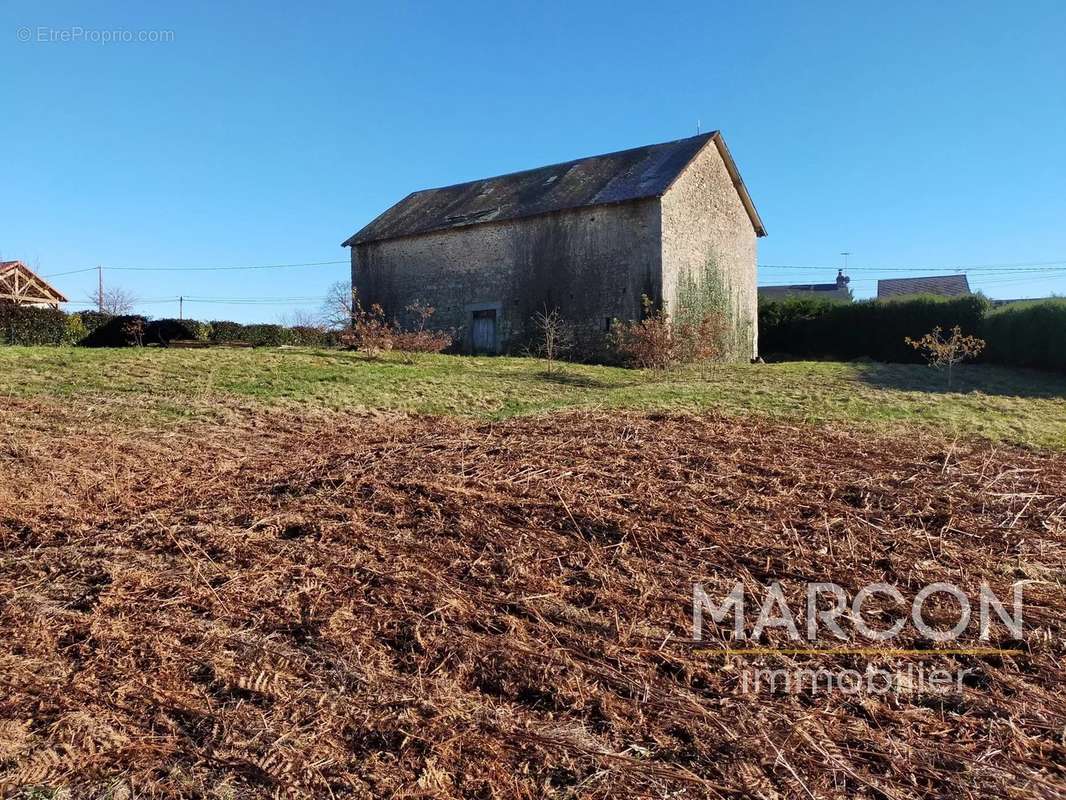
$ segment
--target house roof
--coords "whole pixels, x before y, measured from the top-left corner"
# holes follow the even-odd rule
[[[0,266],[0,301],[6,300],[15,302],[44,303],[58,303],[67,302],[67,298],[34,272],[21,261],[1,261]],[[14,272],[18,272],[23,279],[15,293],[15,282],[12,277]]]
[[[993,306],[1000,306],[1018,303],[1034,303],[1057,299],[1053,297],[1044,297],[1042,298],[1013,298],[999,299],[991,298],[990,301]]]
[[[966,295],[971,293],[966,274],[961,274],[952,275],[911,278],[883,279],[878,281],[877,299],[920,294],[927,294],[945,296],[957,296]]]
[[[820,298],[831,299],[851,300],[851,295],[846,286],[842,287],[835,283],[822,284],[772,285],[757,287],[758,297],[762,299],[778,299],[797,296],[815,295]]]
[[[718,149],[758,236],[765,236],[766,232],[720,134],[715,132],[670,142],[645,146],[439,188],[414,192],[390,208],[344,242],[343,246],[416,235],[488,222],[516,219],[571,209],[625,202],[662,195],[702,148],[713,141]]]

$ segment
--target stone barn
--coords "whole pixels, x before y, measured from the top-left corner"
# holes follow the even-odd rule
[[[556,309],[578,332],[583,341],[603,337],[613,320],[640,319],[644,295],[676,317],[713,306],[728,316],[727,347],[731,358],[744,361],[757,354],[756,239],[766,232],[720,133],[713,133],[410,194],[342,243],[351,248],[352,282],[361,305],[381,304],[389,317],[404,320],[406,307],[417,302],[435,307],[432,327],[457,330],[464,353],[520,352],[535,334],[531,319],[539,310]]]

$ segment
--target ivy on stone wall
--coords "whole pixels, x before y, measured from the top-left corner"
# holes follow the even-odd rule
[[[701,270],[686,270],[679,275],[676,294],[676,310],[673,316],[679,324],[696,325],[711,315],[720,314],[725,321],[722,346],[724,360],[736,360],[744,350],[744,337],[751,337],[750,320],[742,333],[730,291],[714,259],[709,259]]]

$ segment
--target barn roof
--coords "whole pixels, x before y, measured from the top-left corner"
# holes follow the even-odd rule
[[[17,303],[42,303],[55,304],[67,302],[67,298],[38,275],[21,261],[0,261],[0,301],[9,301]],[[18,273],[20,280],[15,278],[15,273]]]
[[[920,294],[927,294],[945,296],[957,296],[966,295],[971,293],[966,274],[957,274],[955,275],[909,278],[885,279],[879,280],[877,295],[878,299]]]
[[[414,192],[390,208],[344,242],[343,246],[415,235],[489,222],[515,219],[571,209],[625,202],[662,195],[707,142],[715,142],[758,236],[765,236],[765,230],[720,134],[716,131],[698,136],[625,150],[439,188]]]

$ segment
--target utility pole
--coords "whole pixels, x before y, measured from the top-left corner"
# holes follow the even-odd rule
[[[102,314],[104,311],[104,287],[103,280],[102,265],[98,265],[98,311]]]
[[[848,258],[851,254],[850,251],[846,251],[839,254],[842,255],[844,260],[843,265],[843,269],[846,274],[848,267]]]
[[[183,321],[183,296],[179,296],[179,321]]]

